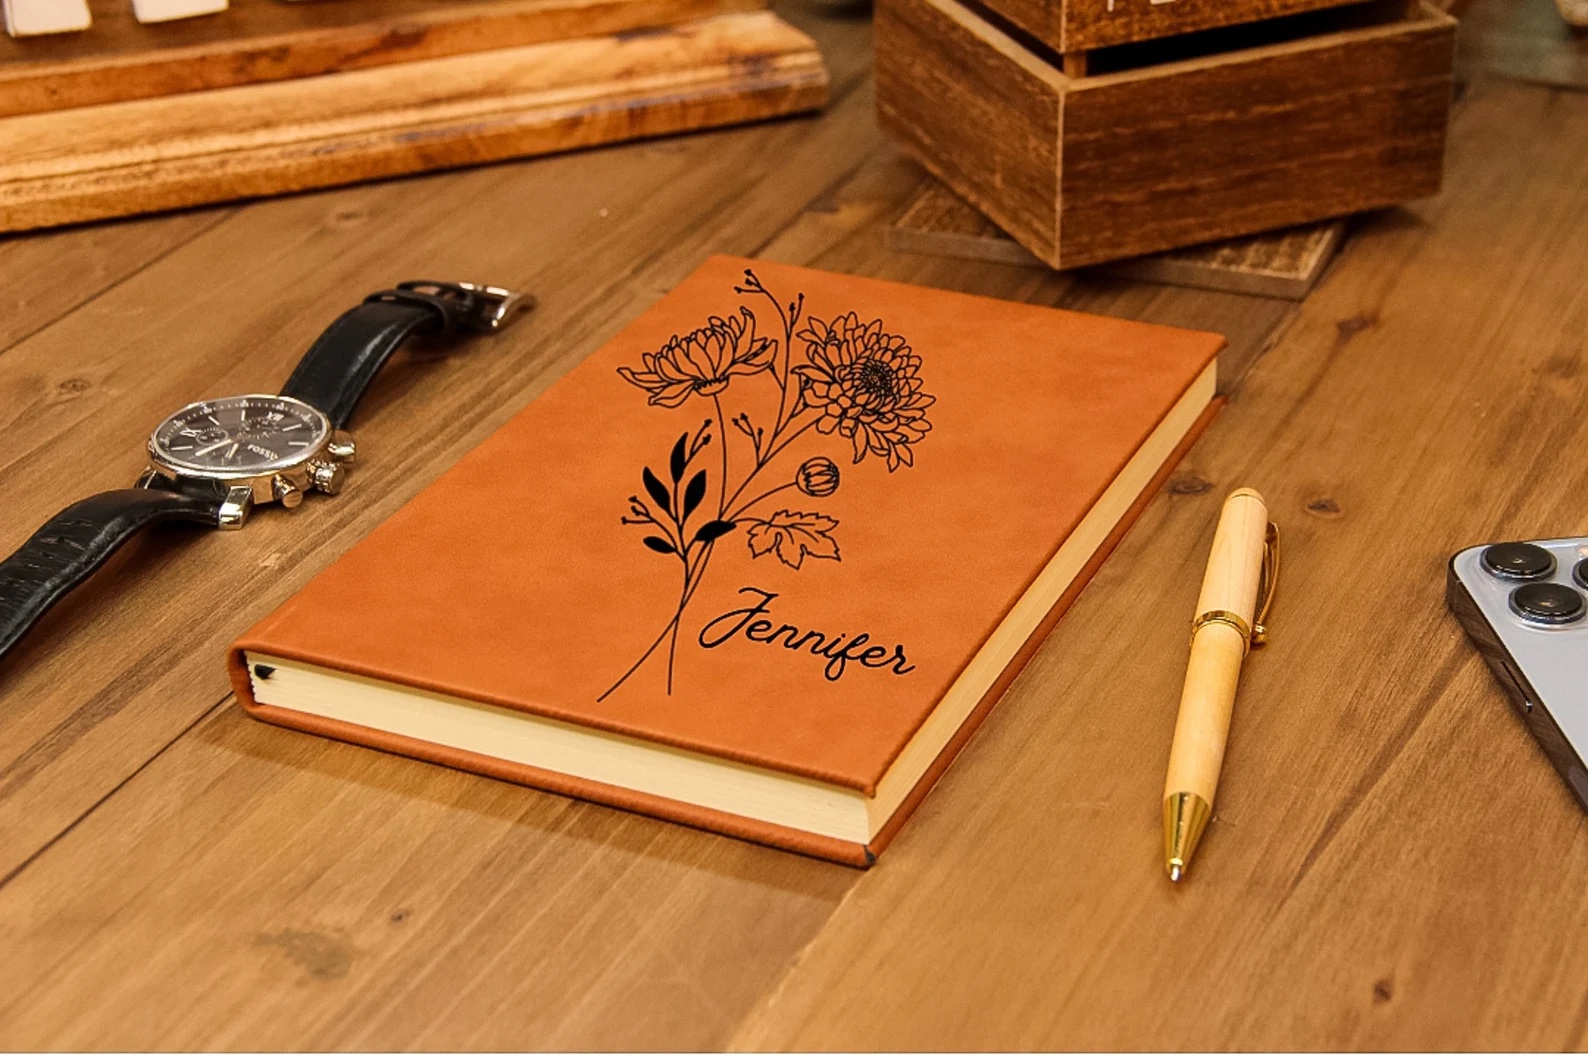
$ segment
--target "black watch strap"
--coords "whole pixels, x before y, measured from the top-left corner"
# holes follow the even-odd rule
[[[411,336],[447,336],[462,330],[489,332],[497,329],[521,299],[509,291],[467,283],[409,282],[373,295],[338,318],[304,355],[280,394],[296,398],[325,413],[334,427],[345,427],[369,384],[395,349]]]
[[[41,527],[21,548],[0,563],[0,656],[4,655],[50,607],[102,565],[106,559],[145,526],[165,521],[189,521],[216,527],[223,496],[216,493],[187,493],[169,490],[131,488],[100,493],[69,506]]]

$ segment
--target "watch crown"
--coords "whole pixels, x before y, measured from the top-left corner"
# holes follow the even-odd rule
[[[342,430],[334,430],[326,449],[328,454],[337,462],[350,463],[354,461],[356,452],[355,442],[352,435]]]
[[[314,462],[309,465],[311,485],[321,492],[334,495],[340,491],[345,479],[345,472],[341,464],[320,462]]]
[[[289,509],[294,509],[302,503],[304,495],[302,490],[290,481],[280,475],[275,475],[272,481],[272,495],[280,504]]]

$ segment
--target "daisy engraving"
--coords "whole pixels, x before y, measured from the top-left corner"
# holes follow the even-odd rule
[[[676,563],[673,574],[681,579],[678,602],[653,642],[598,699],[605,700],[666,648],[666,692],[672,693],[680,625],[720,543],[742,533],[751,559],[770,557],[795,572],[809,559],[840,561],[836,518],[791,506],[791,497],[818,500],[834,495],[843,479],[838,464],[826,454],[810,450],[798,464],[784,454],[793,446],[816,447],[825,436],[847,441],[853,465],[870,455],[885,461],[890,472],[914,465],[913,447],[931,431],[926,411],[934,402],[920,378],[922,361],[903,337],[886,331],[881,320],[863,321],[852,311],[827,321],[806,314],[804,294],[785,305],[749,269],[735,293],[774,313],[782,338],[758,335],[758,316],[747,305],[728,318],[712,316],[702,328],[671,338],[659,351],[641,354],[641,368],[619,367],[620,377],[647,393],[649,405],[676,410],[696,397],[710,405],[711,415],[677,437],[660,472],[647,465],[640,472],[641,491],[629,496],[623,524],[644,528],[643,547]],[[729,416],[723,402],[743,384],[775,385],[777,409],[769,423],[742,412]],[[730,432],[733,444],[747,448],[748,469],[735,481],[728,476]]]

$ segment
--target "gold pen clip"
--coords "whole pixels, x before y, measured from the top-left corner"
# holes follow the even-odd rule
[[[1270,520],[1266,533],[1263,562],[1259,579],[1256,614],[1251,632],[1251,645],[1255,647],[1266,643],[1268,616],[1276,592],[1279,567],[1279,542],[1277,525]]]

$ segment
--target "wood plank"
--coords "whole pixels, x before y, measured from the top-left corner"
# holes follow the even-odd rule
[[[494,781],[264,726],[230,706],[166,753],[140,778],[39,863],[74,860],[86,868],[65,883],[52,865],[27,869],[0,892],[0,931],[11,954],[1,966],[0,1030],[10,1044],[73,1048],[317,1049],[709,1047],[719,1045],[737,1017],[765,990],[855,879],[848,869]]]
[[[7,118],[0,127],[0,229],[23,229],[298,190],[756,120],[821,107],[825,102],[829,77],[813,41],[768,12],[723,15],[649,32],[577,39],[382,67],[322,77]]]
[[[114,224],[70,230],[49,236],[19,236],[0,241],[0,351],[55,321],[226,218],[224,210],[207,213],[175,215],[142,224]],[[64,399],[71,399],[77,386],[71,382],[57,394]]]
[[[94,24],[84,32],[21,40],[0,36],[0,117],[365,68],[401,62],[652,27],[762,6],[754,0],[340,0],[334,3],[283,3],[278,0],[233,0],[227,10],[211,16],[146,25],[138,23],[126,0],[89,0]]]
[[[734,1048],[1575,1049],[1587,1043],[1588,947],[1575,938],[1588,927],[1588,823],[1441,602],[1447,555],[1482,540],[1588,534],[1585,463],[1561,456],[1588,443],[1588,420],[1575,411],[1588,397],[1588,303],[1577,295],[1588,252],[1582,229],[1559,221],[1588,207],[1588,184],[1567,177],[1588,153],[1588,109],[1547,91],[1493,83],[1475,87],[1456,118],[1450,183],[1439,200],[1371,222],[1191,456],[1185,470],[1211,484],[1158,499],[878,868],[858,886],[733,1041]],[[1277,513],[1287,552],[1271,647],[1247,666],[1217,816],[1189,883],[1175,889],[1162,878],[1158,799],[1186,651],[1186,627],[1222,496],[1237,484],[1260,487]],[[1506,186],[1506,208],[1493,209],[1494,187]]]
[[[1308,294],[1327,269],[1343,241],[1347,224],[1341,219],[1116,262],[1096,268],[1097,272],[1134,280],[1300,300]],[[886,232],[889,246],[897,250],[1034,267],[1047,266],[954,193],[935,181],[929,181]]]

